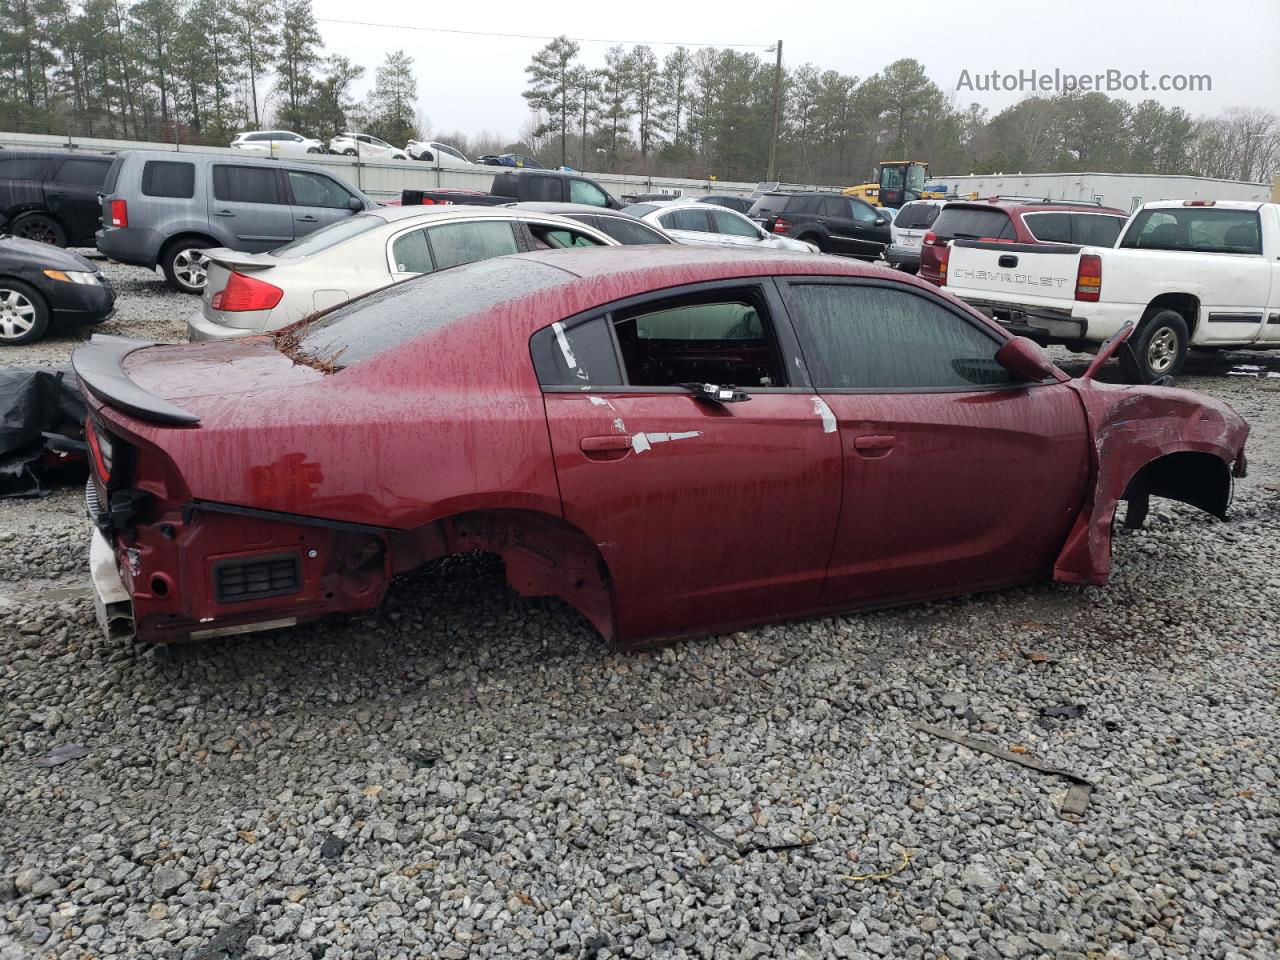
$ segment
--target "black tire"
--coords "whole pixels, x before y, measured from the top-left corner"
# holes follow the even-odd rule
[[[18,217],[14,220],[10,231],[13,236],[63,247],[67,246],[67,235],[64,227],[54,217],[39,213],[29,213]]]
[[[343,155],[350,157],[354,157],[357,156],[357,150],[349,148],[343,151]]]
[[[318,155],[323,152],[320,148],[316,147],[312,147],[305,151],[309,154],[314,154]]]
[[[34,342],[45,336],[50,324],[50,311],[43,297],[32,286],[17,280],[0,278],[0,344],[11,346]]]
[[[827,253],[826,246],[823,239],[820,235],[811,233],[806,233],[795,238],[801,241],[810,243],[817,247],[821,253]]]
[[[1189,334],[1186,322],[1182,315],[1172,309],[1158,309],[1146,315],[1127,344],[1128,348],[1122,347],[1119,352],[1122,371],[1127,381],[1132,383],[1149,384],[1165,376],[1176,376],[1183,367],[1188,349]]]
[[[207,274],[207,260],[197,253],[215,245],[201,238],[182,238],[170,242],[161,253],[160,263],[167,281],[171,288],[179,292],[198,295],[203,293]]]

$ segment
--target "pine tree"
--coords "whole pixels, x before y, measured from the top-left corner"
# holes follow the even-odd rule
[[[384,62],[376,71],[375,86],[370,98],[375,135],[392,144],[403,144],[416,135],[417,85],[413,69],[414,60],[401,49],[388,54]]]
[[[274,30],[276,16],[273,6],[256,0],[239,0],[229,6],[233,44],[232,51],[249,84],[250,114],[255,127],[261,127],[261,99],[258,92],[260,83],[264,78],[274,60],[280,37]]]
[[[567,140],[573,96],[572,79],[574,64],[580,49],[578,44],[565,36],[559,36],[549,42],[535,54],[525,70],[530,79],[530,86],[522,95],[532,109],[547,116],[547,120],[539,124],[535,136],[558,133],[560,141],[560,165],[567,165]]]
[[[661,69],[657,58],[648,45],[638,45],[632,49],[625,62],[625,71],[629,94],[629,101],[637,121],[637,132],[641,158],[647,158],[651,148],[666,129],[659,107],[661,95]]]
[[[319,49],[322,41],[312,10],[310,0],[279,0],[278,15],[281,26],[277,71],[286,102],[280,113],[280,123],[291,129],[305,126],[305,110],[307,98],[315,81],[314,73],[321,60]]]

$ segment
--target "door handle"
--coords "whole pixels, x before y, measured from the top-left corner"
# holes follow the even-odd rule
[[[297,222],[312,223],[318,222],[318,217],[311,215],[306,216],[296,218]]]
[[[1005,268],[1015,268],[1019,262],[1017,256],[1005,254],[998,257],[998,266]]]
[[[215,216],[222,217],[234,217],[235,215],[232,211],[228,210],[220,210],[215,212]]]
[[[854,443],[855,450],[865,457],[875,458],[887,455],[896,444],[896,438],[891,435],[866,435],[855,438]]]
[[[630,449],[632,442],[631,436],[626,435],[611,434],[613,435],[583,437],[580,442],[581,451],[588,453],[626,450]]]

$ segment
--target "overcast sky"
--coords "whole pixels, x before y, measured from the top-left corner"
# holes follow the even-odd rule
[[[962,106],[976,101],[995,113],[1026,94],[956,90],[961,75],[1031,70],[1093,74],[1111,69],[1136,74],[1146,69],[1153,83],[1163,74],[1209,74],[1213,89],[1205,92],[1112,93],[1136,101],[1150,97],[1199,115],[1235,105],[1280,108],[1280,0],[1144,0],[1084,0],[1010,3],[991,0],[883,0],[877,3],[737,0],[729,2],[566,0],[429,4],[396,0],[312,0],[327,51],[344,54],[368,69],[360,93],[371,85],[376,67],[388,51],[402,47],[415,58],[420,109],[435,130],[490,131],[514,138],[529,114],[520,93],[527,83],[524,68],[545,40],[429,32],[406,27],[427,27],[541,36],[561,33],[608,42],[582,42],[582,59],[599,65],[609,42],[651,41],[660,58],[676,43],[738,47],[771,58],[763,49],[780,37],[784,42],[784,62],[791,68],[807,63],[865,78],[901,56],[920,60],[933,81]],[[333,23],[328,19],[399,25],[400,29]]]

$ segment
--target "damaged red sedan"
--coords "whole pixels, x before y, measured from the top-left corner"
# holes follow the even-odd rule
[[[386,288],[269,337],[168,347],[102,336],[75,352],[74,366],[90,397],[92,568],[103,622],[151,642],[197,639],[278,627],[377,606],[393,579],[445,555],[474,551],[497,553],[519,594],[561,596],[618,648],[803,616],[951,596],[1047,578],[1101,585],[1109,576],[1111,524],[1120,500],[1128,500],[1128,522],[1141,523],[1150,495],[1183,500],[1222,518],[1245,462],[1246,423],[1224,403],[1183,390],[1095,383],[1093,372],[1121,342],[1108,343],[1086,375],[1072,380],[1040,351],[939,290],[902,274],[837,258],[670,246],[538,252],[473,263]]]

